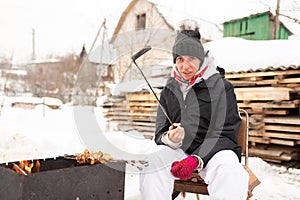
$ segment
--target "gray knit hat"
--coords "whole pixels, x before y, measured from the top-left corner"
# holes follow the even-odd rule
[[[173,59],[174,64],[176,62],[176,58],[180,55],[184,55],[196,57],[200,59],[202,64],[204,61],[205,54],[204,49],[200,41],[201,36],[198,30],[184,30],[176,34],[177,35],[172,49]]]

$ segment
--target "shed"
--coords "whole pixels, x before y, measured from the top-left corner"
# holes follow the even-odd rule
[[[224,22],[223,25],[224,29],[223,30],[223,37],[240,37],[245,39],[254,40],[269,40],[273,38],[274,31],[275,27],[275,17],[270,11],[255,14],[245,17]],[[281,21],[280,24],[279,29],[276,35],[276,39],[287,39],[292,33]]]

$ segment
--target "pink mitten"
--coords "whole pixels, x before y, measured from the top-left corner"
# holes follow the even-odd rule
[[[189,156],[184,159],[180,161],[176,161],[172,163],[171,172],[173,175],[174,176],[183,180],[187,180],[187,179],[191,178],[192,174],[197,167],[198,165],[197,159],[196,158],[192,156]]]

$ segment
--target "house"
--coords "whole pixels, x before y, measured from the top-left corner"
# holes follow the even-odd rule
[[[114,79],[113,68],[116,57],[114,49],[113,49],[111,43],[110,45],[108,41],[105,41],[91,52],[88,59],[90,63],[94,64],[96,67],[96,72],[95,72],[98,77],[98,82],[100,83],[96,85],[98,85],[106,81],[107,82],[114,82]]]
[[[241,18],[228,21],[224,22],[223,25],[224,29],[223,30],[223,37],[240,37],[245,39],[254,40],[270,40],[274,38],[275,20],[275,16],[269,11],[260,13]],[[292,33],[281,21],[280,24],[279,29],[276,35],[276,39],[287,39]]]
[[[149,52],[138,59],[137,62],[147,76],[149,76],[151,72],[151,66],[162,62],[171,57],[171,51],[170,53],[171,46],[175,37],[175,33],[174,29],[164,18],[160,13],[155,5],[149,1],[145,0],[132,0],[131,2],[122,14],[112,37],[111,42],[116,51],[117,59],[115,66],[115,78],[124,81],[129,80],[142,79],[142,77],[133,64],[131,58],[136,52],[146,46],[150,46],[153,48]]]
[[[42,96],[46,94],[51,96],[54,97],[57,95],[56,89],[59,87],[57,86],[59,82],[58,80],[61,75],[60,73],[61,69],[62,62],[61,60],[52,58],[53,59],[37,60],[32,60],[29,64],[35,75],[34,79],[35,83],[34,93],[38,96]]]

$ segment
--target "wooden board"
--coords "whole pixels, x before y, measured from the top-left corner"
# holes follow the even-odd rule
[[[299,102],[297,101],[283,101],[279,103],[269,102],[261,102],[251,103],[253,102],[248,103],[242,102],[238,102],[239,107],[242,108],[261,108],[259,109],[268,108],[297,108],[299,106]]]
[[[300,133],[296,134],[296,133],[278,132],[265,131],[267,132],[263,133],[263,136],[267,137],[278,138],[284,139],[299,140],[300,142]]]
[[[156,99],[155,96],[152,94],[129,94],[127,95],[126,96],[126,100],[129,101],[154,101],[155,103]],[[159,99],[160,95],[161,94],[156,94]]]
[[[265,125],[264,128],[265,130],[276,131],[281,131],[292,132],[299,133],[300,131],[300,126],[294,126],[278,125]]]
[[[296,84],[300,83],[300,78],[285,78],[287,79],[278,80],[278,83],[298,83]]]
[[[270,142],[270,143],[275,144],[283,145],[288,146],[294,146],[296,145],[296,141],[291,140],[277,139],[272,139],[271,137]]]
[[[285,124],[289,124],[300,125],[300,117],[264,117],[263,120],[266,123]]]
[[[270,143],[270,139],[268,138],[259,137],[249,136],[249,139],[248,137],[249,142],[259,143],[268,144]]]
[[[256,72],[248,72],[244,73],[226,74],[225,77],[226,79],[239,78],[253,77],[257,77],[278,76],[285,76],[289,75],[300,74],[300,70],[280,70],[276,71]]]
[[[237,100],[261,100],[259,101],[266,100],[274,100],[279,101],[286,100],[290,100],[290,91],[292,91],[292,90],[288,88],[278,87],[260,87],[258,88],[235,88],[235,92],[236,94]]]
[[[253,148],[249,149],[249,154],[253,156],[256,156],[268,159],[278,160],[285,161],[291,161],[292,159],[292,155],[289,155],[285,154],[281,151],[264,150],[260,149],[251,149]]]

